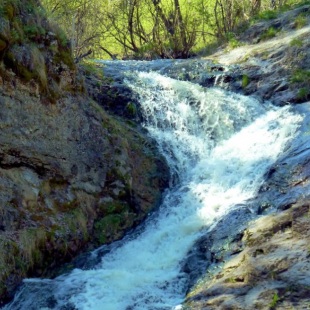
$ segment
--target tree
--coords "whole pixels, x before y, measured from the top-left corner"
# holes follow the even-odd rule
[[[103,23],[102,16],[103,18],[102,12],[103,14],[102,6],[105,3],[101,1],[79,0],[41,0],[44,6],[52,23],[59,24],[65,31],[71,42],[71,46],[76,60],[81,59],[83,55],[89,55],[89,50],[94,51],[96,55],[100,56],[100,51],[99,47],[104,36],[103,28],[99,26]]]
[[[249,20],[251,16],[256,15],[263,10],[279,8],[288,1],[281,0],[142,0],[41,0],[52,20],[63,28],[70,39],[76,60],[78,60],[92,51],[92,58],[108,56],[114,59],[118,57],[125,58],[145,59],[162,58],[186,58],[191,56],[197,43],[207,44],[213,36],[220,41],[228,40],[240,24]]]

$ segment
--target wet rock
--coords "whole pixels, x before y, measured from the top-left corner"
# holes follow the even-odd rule
[[[208,270],[212,270],[217,264],[221,264],[231,255],[241,252],[243,248],[243,244],[241,241],[243,232],[249,220],[253,218],[255,214],[247,205],[243,206],[236,206],[236,208],[227,214],[223,219],[219,221],[215,227],[210,230],[196,242],[194,246],[188,254],[183,264],[182,271],[188,274],[189,284],[188,282],[189,288],[194,286],[199,278],[204,275]]]
[[[287,149],[265,175],[266,180],[258,192],[256,197],[247,203],[246,207],[241,208],[239,216],[233,212],[200,240],[187,258],[192,262],[185,262],[186,270],[198,276],[199,281],[193,281],[187,295],[185,305],[186,309],[225,309],[229,308],[248,309],[265,309],[276,308],[283,309],[291,307],[295,309],[303,309],[309,302],[309,287],[308,280],[310,275],[308,246],[310,239],[308,218],[310,210],[309,200],[310,196],[309,137],[309,103],[295,107],[300,113],[304,113],[305,118],[298,135]],[[204,243],[207,247],[210,254],[202,257],[201,252]],[[252,220],[255,214],[261,215],[258,219]],[[195,274],[195,263],[199,272]],[[246,216],[245,210],[251,210]]]

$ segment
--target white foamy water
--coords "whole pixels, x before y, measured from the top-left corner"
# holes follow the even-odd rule
[[[177,185],[168,191],[157,216],[153,218],[143,230],[103,257],[101,262],[91,270],[74,269],[70,274],[61,276],[54,280],[27,279],[27,287],[22,290],[8,309],[68,309],[91,310],[157,310],[173,309],[182,302],[185,293],[187,276],[181,272],[181,263],[188,251],[200,235],[202,230],[212,226],[233,207],[252,197],[262,183],[264,174],[293,137],[302,118],[290,112],[289,108],[275,108],[268,105],[263,105],[254,99],[215,89],[204,89],[196,85],[167,78],[155,73],[145,73],[141,72],[129,77],[127,83],[138,95],[145,119],[145,126],[157,142],[161,151],[166,157],[175,177],[179,180]],[[35,295],[29,287],[47,288],[44,297]],[[53,306],[44,299],[53,295]],[[73,308],[61,308],[69,305]]]

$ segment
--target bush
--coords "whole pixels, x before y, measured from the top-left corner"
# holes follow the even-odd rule
[[[294,38],[290,43],[290,46],[295,47],[299,47],[299,48],[303,46],[303,42],[302,40],[298,38]]]
[[[294,25],[296,29],[300,29],[304,27],[307,23],[307,16],[303,13],[301,13],[301,14],[297,16],[295,20]]]
[[[265,10],[267,11],[263,11],[258,14],[257,19],[262,20],[268,20],[275,19],[277,16],[278,15],[276,11],[272,10]]]
[[[292,77],[291,78],[291,82],[296,83],[305,83],[310,84],[310,70],[299,69],[294,72]]]
[[[236,37],[235,33],[229,32],[226,35],[226,40],[227,38],[229,48],[235,48],[241,46],[242,46],[242,44]]]
[[[276,36],[279,31],[280,30],[273,28],[275,27],[272,27],[268,28],[265,32],[261,34],[260,39],[264,41],[265,40],[266,40],[270,39]]]
[[[290,80],[290,81],[294,86],[295,88],[299,88],[297,95],[297,98],[299,102],[305,101],[310,99],[310,70],[298,69],[293,74]]]

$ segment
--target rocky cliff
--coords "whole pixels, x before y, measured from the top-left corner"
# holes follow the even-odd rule
[[[0,297],[2,301],[8,298],[24,277],[46,275],[59,264],[70,260],[83,250],[121,238],[127,230],[138,224],[152,210],[158,205],[163,190],[167,185],[169,174],[165,161],[157,154],[156,147],[142,131],[121,119],[111,116],[86,95],[84,82],[71,56],[70,45],[60,28],[47,22],[44,10],[37,0],[18,1],[7,0],[0,3],[0,124],[1,128],[0,149]]]

